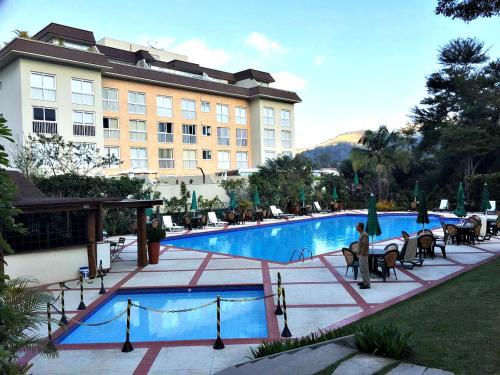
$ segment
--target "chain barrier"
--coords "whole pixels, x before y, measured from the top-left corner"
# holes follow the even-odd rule
[[[132,303],[131,306],[148,311],[150,311],[158,313],[179,313],[188,312],[204,308],[216,303],[216,299],[213,300],[205,304],[194,307],[181,309],[171,309],[173,310],[157,309],[153,308],[139,305]]]
[[[236,299],[228,298],[220,298],[220,301],[227,302],[248,302],[266,299],[267,298],[273,297],[277,295],[277,293],[274,293],[269,295],[258,297],[253,297]]]
[[[126,309],[117,315],[105,321],[96,323],[87,323],[76,320],[72,318],[69,319],[70,322],[73,322],[80,325],[93,327],[95,326],[99,326],[107,324],[112,322],[116,320],[126,313],[128,309]],[[62,311],[58,309],[55,305],[51,304],[50,305],[56,312],[57,313],[62,315]]]

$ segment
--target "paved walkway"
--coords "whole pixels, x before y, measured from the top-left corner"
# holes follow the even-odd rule
[[[379,279],[373,279],[371,290],[359,290],[351,272],[345,277],[345,261],[339,249],[303,262],[285,265],[271,262],[190,250],[162,247],[159,264],[137,268],[135,238],[129,236],[123,255],[124,261],[113,265],[112,270],[105,279],[108,293],[101,297],[98,293],[98,285],[85,291],[86,311],[75,311],[79,301],[79,290],[75,282],[68,282],[70,290],[66,291],[66,308],[68,317],[82,318],[110,296],[113,291],[122,287],[189,286],[263,284],[266,295],[276,291],[277,272],[281,274],[287,297],[289,327],[295,338],[318,330],[342,326],[408,298],[500,255],[500,238],[496,237],[475,246],[447,246],[447,260],[438,255],[432,260],[426,259],[423,267],[412,270],[397,268],[398,280],[391,276],[385,283]],[[217,351],[211,348],[212,341],[136,343],[132,353],[120,353],[121,344],[81,345],[77,346],[61,345],[59,359],[47,359],[38,355],[31,359],[33,374],[78,374],[99,372],[109,374],[211,374],[248,359],[250,345],[257,345],[260,340],[248,339],[225,340],[226,349]],[[283,326],[283,319],[273,314],[275,302],[267,299],[266,309],[269,339],[278,339]],[[401,238],[380,243],[395,242],[402,245]],[[48,288],[58,294],[57,284]],[[41,332],[46,334],[46,328],[41,326]]]

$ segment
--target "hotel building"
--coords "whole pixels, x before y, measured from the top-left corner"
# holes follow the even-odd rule
[[[58,134],[76,143],[94,144],[103,154],[116,156],[122,162],[105,169],[106,175],[115,175],[132,171],[154,173],[160,176],[181,176],[200,175],[200,167],[205,174],[253,168],[280,154],[293,154],[295,141],[294,105],[301,101],[296,93],[268,86],[275,80],[269,73],[251,69],[233,73],[207,68],[188,61],[187,56],[107,38],[96,41],[92,32],[62,25],[51,23],[29,39],[15,38],[0,51],[0,111],[7,120],[17,142],[23,142],[29,134]]]

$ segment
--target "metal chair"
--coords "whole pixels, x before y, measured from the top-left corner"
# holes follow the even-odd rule
[[[123,260],[120,256],[125,246],[125,238],[123,237],[119,237],[119,239],[117,243],[112,244],[111,249],[111,262],[115,262],[123,261]]]

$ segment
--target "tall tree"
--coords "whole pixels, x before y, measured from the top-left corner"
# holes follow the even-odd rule
[[[500,15],[500,0],[439,0],[435,12],[435,13],[443,15],[447,17],[457,18],[467,22],[474,20],[481,17],[487,17],[487,18]]]

